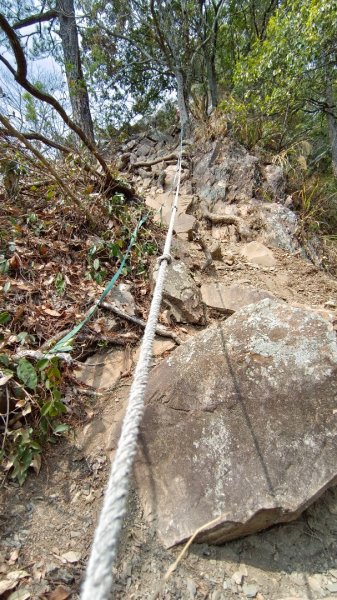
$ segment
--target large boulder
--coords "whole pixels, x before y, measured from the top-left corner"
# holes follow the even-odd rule
[[[293,307],[268,298],[238,311],[224,322],[215,325],[194,336],[152,371],[147,391],[145,413],[142,425],[135,471],[145,516],[156,520],[159,535],[166,547],[185,541],[199,528],[204,528],[196,539],[216,544],[261,530],[274,524],[293,520],[329,487],[337,482],[336,452],[337,448],[337,350],[336,337],[331,324],[312,311]],[[217,523],[204,525],[217,518]]]

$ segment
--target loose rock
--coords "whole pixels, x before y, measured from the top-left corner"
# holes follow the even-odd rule
[[[244,245],[241,251],[242,256],[244,256],[249,263],[267,267],[276,266],[276,261],[273,254],[271,250],[261,243],[256,241],[253,241]]]
[[[135,301],[130,291],[130,285],[122,283],[112,288],[109,296],[109,300],[122,310],[124,310],[127,314],[131,315],[135,315]]]
[[[335,458],[337,447],[335,404],[337,389],[337,347],[335,334],[331,325],[313,312],[301,310],[273,300],[267,299],[238,311],[224,322],[213,326],[194,336],[151,372],[135,472],[145,516],[156,518],[159,536],[167,547],[186,540],[201,526],[218,516],[219,523],[203,530],[198,537],[199,542],[219,543],[261,530],[274,524],[293,520],[327,488],[337,482]]]
[[[163,296],[164,304],[169,308],[172,315],[177,322],[202,323],[204,320],[204,314],[199,290],[194,282],[185,265],[181,262],[172,261],[172,263],[167,267],[166,278],[164,285]],[[156,281],[157,271],[154,271],[154,278]]]

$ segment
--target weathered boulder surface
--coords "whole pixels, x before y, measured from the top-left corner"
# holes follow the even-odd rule
[[[214,283],[203,284],[201,287],[201,293],[202,301],[209,307],[224,313],[232,313],[247,305],[256,303],[265,298],[272,298],[275,296],[266,290],[257,288],[253,286],[249,285],[234,284],[230,286],[219,282],[212,282]]]
[[[204,153],[201,158],[196,158],[194,162],[193,176],[196,192],[199,196],[201,200],[205,201],[208,205],[214,207],[217,202],[245,202],[250,201],[253,196],[258,185],[258,172],[257,167],[258,159],[254,156],[250,155],[244,147],[229,138],[220,139],[213,143],[208,152]]]
[[[188,341],[152,371],[146,397],[146,406],[140,437],[135,472],[145,516],[156,520],[159,535],[163,543],[168,547],[186,540],[199,528],[218,517],[217,523],[203,529],[196,540],[217,544],[261,530],[274,524],[293,520],[328,488],[337,482],[336,452],[337,448],[337,344],[332,325],[310,310],[305,310],[267,299],[239,310],[225,321],[208,328]]]
[[[277,165],[269,164],[264,169],[265,182],[263,186],[264,190],[270,195],[274,201],[283,201],[285,198],[286,181],[284,173],[283,168]]]
[[[166,277],[163,290],[163,304],[169,309],[171,314],[177,322],[200,324],[204,323],[204,315],[203,306],[201,300],[200,292],[197,286],[184,263],[173,260],[171,264],[167,266]],[[154,281],[156,281],[157,273],[156,269],[153,274]]]
[[[298,227],[298,219],[295,213],[285,206],[275,203],[265,203],[261,205],[260,211],[260,215],[264,225],[264,230],[260,240],[270,246],[283,249],[290,252],[294,252],[300,249],[300,245],[296,234]]]

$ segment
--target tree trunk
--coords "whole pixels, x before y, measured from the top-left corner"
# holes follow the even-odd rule
[[[74,0],[57,0],[57,8],[59,17],[60,33],[64,57],[64,61],[67,80],[74,121],[81,127],[88,138],[93,143],[95,143],[92,119],[90,109],[88,92],[84,78],[83,73],[80,56],[77,27],[75,17]]]
[[[180,120],[182,136],[183,139],[189,136],[190,132],[190,121],[188,108],[188,104],[186,98],[185,84],[183,72],[179,67],[175,71],[176,82],[177,84],[177,98]]]
[[[336,103],[334,100],[333,90],[331,80],[329,79],[326,86],[326,98],[328,106],[327,117],[329,138],[331,149],[332,165],[332,169],[335,177],[337,177],[337,117],[335,116],[337,113],[336,107]]]
[[[215,62],[215,55],[208,56],[205,52],[205,56],[207,75],[208,82],[209,106],[209,115],[217,106],[218,102],[217,83],[216,79]]]

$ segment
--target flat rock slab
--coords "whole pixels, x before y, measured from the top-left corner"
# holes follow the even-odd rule
[[[236,284],[229,286],[218,282],[201,285],[201,293],[202,301],[210,308],[212,308],[224,313],[232,313],[247,305],[256,303],[266,298],[274,298],[273,294],[272,294],[266,290],[247,285],[240,285]]]
[[[242,256],[246,258],[247,262],[258,265],[267,267],[276,266],[276,261],[272,251],[263,244],[257,241],[253,241],[243,246],[241,252]]]
[[[268,299],[238,311],[224,322],[206,329],[189,340],[152,371],[146,396],[146,407],[140,435],[135,474],[145,515],[156,522],[160,539],[168,547],[187,540],[198,528],[203,528],[196,541],[217,544],[261,530],[274,524],[293,520],[328,488],[337,482],[336,452],[337,448],[337,344],[332,325],[313,312]],[[216,517],[219,521],[208,528],[204,525]]]
[[[168,225],[170,220],[171,214],[172,205],[174,198],[174,194],[171,192],[166,192],[162,193],[158,193],[154,195],[148,195],[145,204],[155,211],[154,220],[163,224]],[[179,198],[179,204],[177,213],[177,217],[184,215],[193,202],[193,196],[189,195],[185,195],[181,194]]]
[[[191,215],[187,214],[179,214],[176,219],[174,226],[174,230],[177,235],[185,235],[188,239],[192,239],[192,234],[196,227],[197,222],[195,217]]]
[[[78,380],[85,384],[98,389],[103,389],[112,387],[119,379],[123,373],[129,372],[132,366],[132,361],[131,354],[124,350],[110,350],[96,353],[88,358],[87,361],[76,369],[75,374]]]

